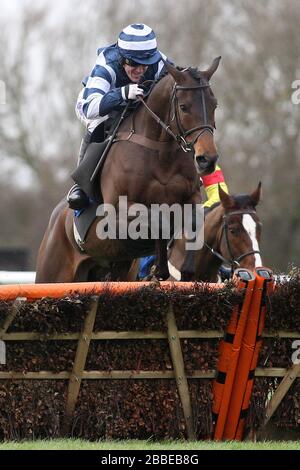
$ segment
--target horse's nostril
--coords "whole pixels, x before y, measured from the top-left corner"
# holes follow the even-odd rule
[[[215,171],[215,166],[218,159],[218,154],[211,156],[203,154],[194,157],[194,160],[197,172],[202,176],[209,174]]]
[[[196,156],[196,160],[198,165],[203,168],[204,168],[209,165],[210,161],[208,157],[204,155],[199,155],[201,156]]]
[[[195,159],[197,164],[200,168],[204,169],[210,166],[214,166],[218,159],[218,155],[211,156],[205,155],[204,154],[202,155],[195,156]]]

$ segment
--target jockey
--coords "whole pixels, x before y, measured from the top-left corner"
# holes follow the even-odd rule
[[[228,188],[225,182],[224,174],[218,164],[215,171],[209,175],[201,177],[201,182],[205,190],[207,198],[206,202],[203,204],[204,210],[204,214],[209,211],[212,205],[220,201],[219,197],[218,186],[220,183],[220,187],[228,194]],[[155,256],[151,255],[140,259],[140,266],[138,275],[139,279],[144,279],[149,275],[151,267],[155,264]]]
[[[119,35],[117,43],[110,46],[98,49],[98,57],[95,65],[89,77],[84,80],[84,87],[79,94],[75,108],[77,116],[86,127],[86,133],[82,140],[79,154],[78,165],[80,164],[90,143],[93,139],[92,134],[99,125],[107,120],[111,112],[127,104],[128,100],[136,100],[138,96],[143,96],[143,90],[138,84],[144,81],[157,79],[164,70],[164,60],[168,58],[157,49],[157,43],[154,31],[148,26],[144,24],[130,24]],[[89,201],[87,195],[76,183],[68,193],[67,199],[70,208],[79,210],[87,206]],[[103,128],[103,141],[104,139],[104,126]]]

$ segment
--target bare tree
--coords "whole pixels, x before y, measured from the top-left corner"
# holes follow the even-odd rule
[[[55,16],[52,5],[37,6],[27,0],[21,0],[13,25],[1,17],[0,54],[1,71],[0,79],[6,82],[7,104],[0,107],[0,155],[1,161],[0,190],[5,193],[0,210],[0,217],[5,217],[9,210],[9,221],[0,235],[0,243],[4,244],[25,242],[36,250],[51,210],[61,196],[65,194],[71,182],[69,175],[76,163],[79,144],[83,130],[74,113],[74,107],[83,77],[90,73],[95,61],[97,47],[115,43],[120,30],[129,23],[141,21],[150,25],[157,33],[159,48],[179,65],[205,67],[215,56],[222,55],[221,66],[213,81],[213,88],[219,102],[216,136],[222,165],[231,192],[250,192],[262,179],[264,196],[260,211],[264,226],[263,254],[266,264],[285,269],[288,262],[300,263],[299,170],[299,145],[300,107],[291,102],[291,83],[300,76],[298,28],[300,17],[299,0],[267,0],[263,1],[235,0],[220,1],[189,0],[175,4],[173,0],[122,0],[100,0],[72,1],[61,17]],[[23,187],[24,178],[28,187]]]
[[[300,263],[299,239],[300,235],[299,198],[299,135],[300,115],[299,108],[291,102],[291,84],[300,74],[299,66],[300,46],[298,39],[298,27],[300,19],[300,11],[296,0],[282,1],[249,2],[244,0],[231,2],[232,14],[227,17],[227,28],[223,27],[223,37],[226,53],[223,62],[223,74],[220,89],[220,100],[222,104],[222,114],[219,138],[223,154],[223,162],[230,187],[236,191],[252,189],[258,181],[262,179],[264,196],[261,210],[264,223],[264,239],[263,250],[267,264],[285,269],[289,262]]]

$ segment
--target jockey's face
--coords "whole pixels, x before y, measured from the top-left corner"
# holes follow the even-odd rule
[[[124,69],[131,82],[136,83],[138,83],[143,75],[144,75],[148,67],[149,66],[145,65],[139,64],[135,66],[131,66],[126,64],[124,64]]]

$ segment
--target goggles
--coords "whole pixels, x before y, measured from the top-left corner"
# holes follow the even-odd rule
[[[125,58],[124,59],[124,64],[125,64],[132,67],[138,67],[142,66],[143,67],[147,67],[147,65],[138,63],[131,59]]]

